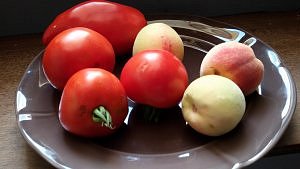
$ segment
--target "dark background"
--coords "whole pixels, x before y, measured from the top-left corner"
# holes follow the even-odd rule
[[[300,9],[300,0],[205,0],[150,0],[111,0],[113,1],[129,5],[137,8],[146,14],[154,12],[183,13],[203,16],[207,17],[212,16],[229,15],[239,13],[257,12],[266,11],[277,11],[296,10]],[[16,0],[1,0],[0,5],[0,36],[14,35],[18,34],[39,33],[44,31],[48,24],[61,12],[80,2],[84,2],[81,0],[28,0],[24,1]]]

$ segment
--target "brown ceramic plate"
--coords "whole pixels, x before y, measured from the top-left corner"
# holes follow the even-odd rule
[[[188,169],[211,168],[217,169],[234,168],[239,168],[249,165],[267,153],[277,142],[285,130],[294,112],[296,100],[296,94],[295,85],[290,73],[281,61],[277,53],[266,44],[241,29],[222,23],[199,17],[190,17],[170,15],[151,16],[152,22],[164,22],[175,28],[181,36],[185,45],[185,54],[184,63],[188,71],[190,80],[195,79],[198,75],[200,64],[206,52],[216,44],[231,40],[243,42],[251,46],[254,50],[257,56],[265,65],[264,79],[256,92],[247,97],[247,107],[246,114],[239,125],[232,132],[220,137],[208,137],[197,133],[187,126],[182,117],[180,106],[160,111],[160,120],[156,123],[146,122],[143,117],[144,107],[129,101],[130,114],[124,123],[123,127],[113,136],[102,139],[85,139],[76,137],[64,131],[59,122],[57,117],[60,93],[51,86],[45,77],[41,67],[42,51],[30,64],[23,77],[17,90],[16,105],[16,115],[19,128],[26,141],[43,157],[56,168],[81,168],[90,169],[94,168],[113,169],[117,168],[132,169],[180,169],[184,168]],[[116,71],[116,75],[120,71],[125,60],[119,62]]]

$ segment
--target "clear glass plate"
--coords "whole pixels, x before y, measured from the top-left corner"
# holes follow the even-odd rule
[[[215,45],[222,42],[231,40],[243,42],[252,47],[256,55],[263,63],[265,67],[264,79],[256,92],[247,97],[247,106],[246,113],[240,124],[232,131],[224,136],[216,137],[208,137],[197,133],[185,124],[181,114],[181,110],[179,106],[164,110],[158,123],[151,124],[143,121],[143,115],[144,107],[129,101],[129,107],[130,113],[123,126],[113,136],[101,139],[87,139],[76,137],[64,131],[58,120],[58,106],[61,93],[53,88],[51,86],[45,77],[41,65],[42,52],[36,56],[25,72],[17,90],[16,103],[16,113],[18,126],[25,139],[40,155],[57,168],[83,168],[88,169],[96,168],[111,169],[115,168],[134,169],[180,169],[184,168],[188,169],[211,168],[220,169],[244,167],[254,162],[263,156],[276,144],[288,125],[295,109],[296,99],[295,84],[289,71],[281,61],[277,53],[270,47],[260,40],[245,31],[230,25],[205,18],[177,15],[154,15],[148,18],[149,22],[164,22],[173,27],[180,35],[184,42],[185,48],[185,55],[184,62],[189,74],[190,82],[199,76],[199,68],[202,60],[207,51]],[[119,59],[115,74],[118,75],[126,59]]]

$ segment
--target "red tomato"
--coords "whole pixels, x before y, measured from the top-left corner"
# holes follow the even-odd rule
[[[62,94],[59,107],[59,118],[60,122],[65,129],[70,132],[77,135],[87,137],[96,137],[105,136],[113,133],[123,124],[128,112],[128,106],[127,97],[124,89],[118,78],[110,72],[97,68],[87,68],[77,72],[70,78],[65,87]]]
[[[109,71],[113,70],[115,62],[115,57],[113,49],[110,43],[105,37],[98,33],[92,30],[86,28],[79,27],[66,30],[62,32],[58,35],[49,43],[44,52],[42,63],[44,71],[48,79],[55,88],[62,90],[64,87],[68,79],[76,72],[84,68],[95,67],[102,68]]]
[[[53,38],[60,32],[69,28],[76,27],[84,27],[92,29],[96,31],[106,37],[111,43],[115,51],[116,55],[122,55],[131,52],[134,41],[136,36],[140,29],[146,25],[146,20],[144,16],[140,11],[135,8],[112,2],[104,1],[100,0],[91,0],[79,4],[63,12],[55,18],[45,31],[43,37],[43,42],[46,46],[50,41]]]
[[[125,65],[122,70],[120,80],[123,85],[128,96],[130,98],[136,102],[149,105],[154,107],[161,108],[166,108],[171,107],[179,103],[188,84],[188,75],[186,70],[184,66],[180,60],[176,58],[176,56],[171,53],[167,51],[161,50],[144,50],[131,57]]]

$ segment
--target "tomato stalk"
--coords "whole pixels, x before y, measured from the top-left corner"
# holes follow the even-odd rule
[[[157,123],[159,120],[160,113],[159,110],[158,112],[156,108],[151,106],[147,106],[145,105],[144,115],[144,119],[149,122],[152,122]]]
[[[94,122],[99,123],[101,123],[101,125],[109,128],[110,129],[114,129],[114,127],[112,125],[112,119],[110,114],[108,110],[107,110],[102,106],[100,106],[95,109],[94,109],[92,118]]]

